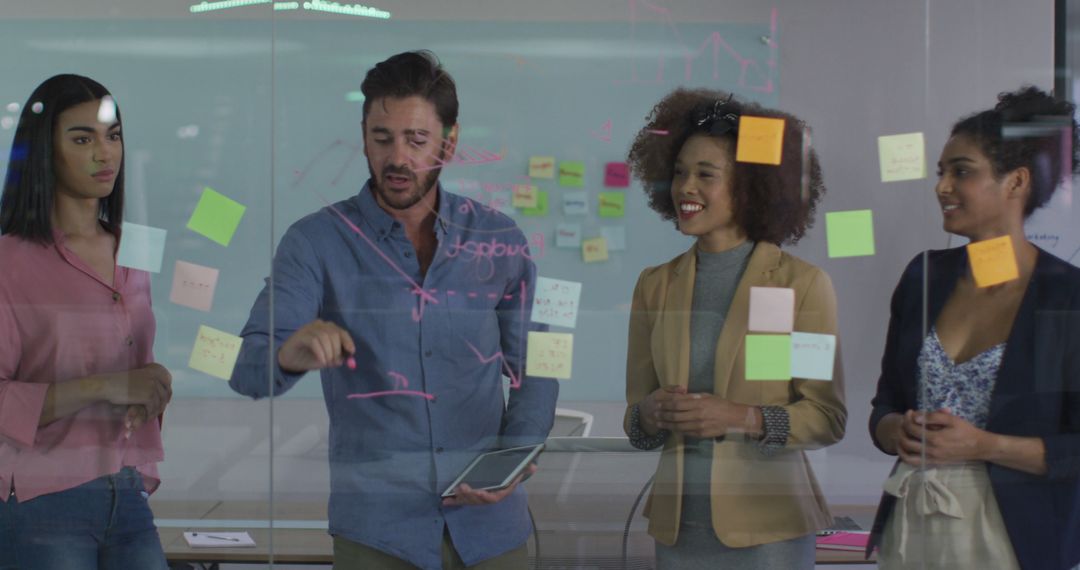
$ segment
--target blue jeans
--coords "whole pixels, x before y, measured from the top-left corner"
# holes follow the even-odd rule
[[[133,468],[124,468],[117,474],[102,477],[74,488],[37,497],[21,504],[13,494],[6,502],[0,502],[0,570],[167,570],[167,565],[144,490],[142,478]]]

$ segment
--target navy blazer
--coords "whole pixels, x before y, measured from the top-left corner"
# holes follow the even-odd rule
[[[994,433],[1041,438],[1045,441],[1047,473],[1039,476],[988,463],[988,475],[1010,539],[1022,569],[1064,570],[1080,563],[1080,365],[1080,270],[1039,248],[1036,265],[1008,337],[991,400],[986,430]],[[917,359],[925,337],[968,266],[966,247],[921,253],[907,266],[893,295],[886,346],[869,426],[875,445],[882,448],[875,435],[878,422],[888,413],[917,409],[918,370]],[[883,494],[875,519],[867,554],[880,543],[881,534],[895,503],[895,497]]]

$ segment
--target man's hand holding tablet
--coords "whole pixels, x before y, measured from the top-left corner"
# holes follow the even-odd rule
[[[518,484],[536,472],[538,468],[534,462],[536,457],[543,450],[544,444],[515,448],[482,454],[476,458],[448,488],[442,495],[444,506],[480,505],[497,503],[514,492]]]

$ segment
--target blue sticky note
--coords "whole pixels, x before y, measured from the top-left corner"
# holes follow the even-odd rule
[[[836,336],[828,334],[821,334],[793,332],[791,336],[791,376],[797,378],[831,381],[833,377],[836,347]]]
[[[122,225],[121,237],[117,255],[117,265],[159,274],[161,269],[167,230],[131,223],[125,221]]]

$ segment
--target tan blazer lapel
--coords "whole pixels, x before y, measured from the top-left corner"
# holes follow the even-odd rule
[[[696,271],[696,243],[681,257],[676,265],[673,278],[668,288],[663,312],[664,322],[661,329],[667,363],[662,378],[668,378],[675,385],[687,387],[689,382],[690,321],[692,304],[694,279]]]
[[[718,342],[716,352],[714,394],[724,397],[731,381],[733,367],[737,359],[742,358],[743,342],[748,331],[750,296],[750,287],[767,286],[772,282],[772,273],[779,265],[781,254],[780,248],[773,244],[759,241],[752,252],[743,276],[739,283],[726,316]]]

